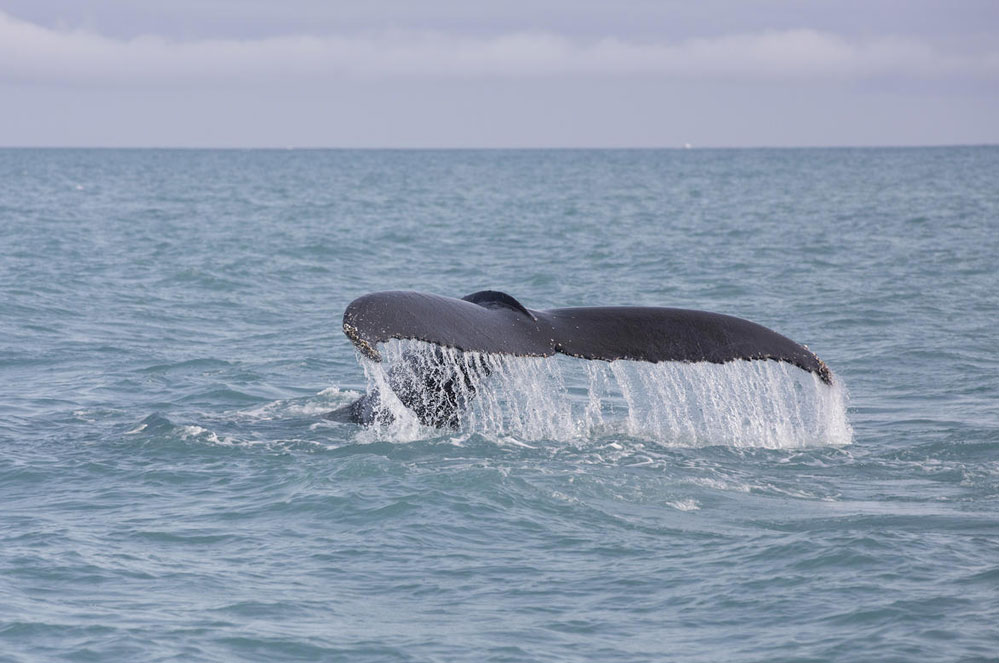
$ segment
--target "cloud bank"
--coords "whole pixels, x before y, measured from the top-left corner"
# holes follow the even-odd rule
[[[509,78],[650,76],[679,79],[792,80],[860,80],[887,77],[918,79],[999,79],[999,49],[971,54],[944,52],[916,39],[900,37],[848,39],[833,33],[804,29],[760,32],[676,41],[630,41],[612,37],[582,41],[547,32],[517,32],[484,37],[420,31],[389,31],[348,35],[282,36],[243,40],[232,39],[170,40],[155,36],[115,39],[85,30],[57,30],[30,23],[0,12],[0,80],[40,83],[110,84],[255,84],[294,81],[334,81],[339,78]]]

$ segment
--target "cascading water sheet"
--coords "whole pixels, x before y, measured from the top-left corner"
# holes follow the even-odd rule
[[[471,384],[462,380],[453,380],[454,400],[466,404],[459,417],[459,428],[464,432],[526,440],[570,440],[609,435],[625,435],[669,446],[721,446],[783,448],[850,444],[853,434],[846,415],[847,396],[839,380],[828,386],[816,375],[778,361],[735,361],[724,364],[667,362],[589,361],[564,356],[544,357],[520,357],[463,352],[417,341],[395,340],[382,346],[382,363],[361,358],[370,390],[383,395],[377,407],[382,410],[375,423],[375,436],[398,440],[427,438],[428,432],[392,391],[390,373],[397,367],[429,364],[431,354],[445,374],[481,376]],[[435,382],[414,397],[428,403],[434,397]],[[407,378],[407,387],[417,383]]]

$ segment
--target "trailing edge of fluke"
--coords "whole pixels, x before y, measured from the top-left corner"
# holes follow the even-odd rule
[[[728,315],[701,311],[658,307],[589,307],[530,310],[506,293],[484,290],[459,299],[409,291],[388,291],[365,295],[350,303],[343,316],[343,330],[362,354],[376,361],[381,360],[377,345],[392,339],[414,339],[462,351],[544,357],[560,353],[585,359],[610,361],[624,359],[657,363],[665,361],[723,363],[735,360],[773,360],[787,362],[819,376],[827,385],[833,382],[828,366],[805,346],[756,323]]]

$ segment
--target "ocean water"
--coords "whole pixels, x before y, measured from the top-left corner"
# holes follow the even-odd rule
[[[921,149],[440,151],[0,150],[0,661],[997,661],[999,650],[999,147]],[[413,289],[457,297],[482,289],[503,289],[531,308],[623,304],[705,309],[749,318],[810,346],[834,371],[834,388],[775,361],[716,366],[587,362],[568,358],[508,360],[471,404],[457,430],[431,430],[404,419],[368,428],[322,418],[384,380],[384,368],[359,358],[339,326],[344,307],[358,295],[387,289]]]

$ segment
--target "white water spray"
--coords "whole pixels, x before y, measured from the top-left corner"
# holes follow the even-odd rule
[[[373,433],[380,439],[413,440],[433,435],[399,399],[390,386],[393,367],[425,361],[433,352],[434,361],[443,362],[444,371],[467,375],[488,365],[491,374],[476,379],[472,387],[461,379],[452,381],[457,401],[469,404],[460,412],[460,430],[496,438],[569,441],[608,435],[625,435],[671,446],[725,445],[743,447],[787,448],[850,444],[853,435],[846,416],[846,393],[838,381],[828,386],[818,376],[781,361],[735,361],[723,364],[666,362],[656,364],[637,361],[589,361],[559,355],[543,358],[468,353],[409,340],[388,342],[381,347],[381,364],[362,358],[368,388],[381,394]],[[431,402],[431,394],[416,394],[426,402]]]

